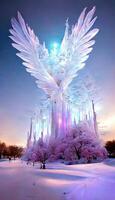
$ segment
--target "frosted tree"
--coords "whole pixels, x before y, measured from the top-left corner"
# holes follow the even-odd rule
[[[37,36],[35,35],[33,30],[27,25],[19,12],[18,13],[18,21],[14,17],[11,21],[12,27],[10,30],[11,35],[10,37],[13,41],[12,45],[19,51],[18,56],[24,61],[23,64],[26,68],[26,69],[31,75],[35,77],[37,86],[42,89],[45,93],[50,99],[51,105],[49,114],[49,118],[52,136],[56,137],[61,136],[66,134],[67,126],[70,123],[71,126],[71,112],[69,104],[66,97],[67,90],[74,78],[77,77],[79,70],[83,69],[85,65],[86,60],[88,59],[89,55],[93,48],[91,47],[96,43],[93,39],[96,34],[98,33],[99,29],[95,28],[91,29],[96,20],[97,17],[93,17],[95,10],[94,6],[86,15],[86,7],[82,12],[76,24],[70,28],[67,20],[66,23],[65,33],[58,52],[54,51],[49,52],[47,48],[45,47],[45,43],[41,44]]]
[[[66,161],[71,161],[71,165],[73,163],[83,162],[84,163],[97,161],[101,161],[106,158],[107,158],[107,152],[97,137],[94,137],[91,131],[88,127],[87,124],[83,124],[81,125],[80,125],[76,128],[74,128],[70,130],[70,134],[62,138],[51,140],[51,142],[49,144],[49,160],[53,160],[62,159]]]

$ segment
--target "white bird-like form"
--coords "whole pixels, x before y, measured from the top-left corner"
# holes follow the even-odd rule
[[[93,17],[95,11],[95,7],[86,14],[86,7],[82,12],[77,23],[69,30],[68,20],[66,23],[66,27],[64,36],[60,47],[57,55],[53,57],[44,44],[42,45],[32,29],[27,25],[19,12],[18,13],[18,21],[14,17],[11,21],[12,27],[10,30],[11,35],[10,37],[13,41],[12,46],[16,48],[19,52],[16,54],[24,61],[23,64],[26,68],[29,73],[36,78],[36,82],[38,87],[42,89],[51,99],[56,98],[57,95],[62,97],[65,92],[72,81],[77,75],[78,71],[82,69],[85,65],[85,63],[89,56],[89,54],[92,50],[92,46],[94,45],[95,41],[93,40],[94,36],[98,33],[99,29],[95,28],[91,30],[92,27],[97,17]],[[55,66],[53,66],[53,61],[54,63]]]

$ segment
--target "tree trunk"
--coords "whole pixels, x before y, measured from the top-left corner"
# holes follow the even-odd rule
[[[43,163],[42,169],[46,169],[45,163]]]
[[[79,161],[81,157],[79,151],[79,149],[78,151],[74,145],[75,151],[78,159]]]

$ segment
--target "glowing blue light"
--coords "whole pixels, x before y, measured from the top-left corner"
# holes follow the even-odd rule
[[[51,54],[56,55],[58,53],[59,49],[59,43],[55,42],[51,43]]]
[[[55,42],[53,44],[53,48],[56,49],[58,48],[59,44]]]

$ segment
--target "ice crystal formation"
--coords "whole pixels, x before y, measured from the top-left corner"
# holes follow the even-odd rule
[[[76,24],[70,28],[67,20],[66,22],[65,33],[58,51],[56,46],[50,51],[46,48],[45,43],[41,44],[38,38],[35,34],[33,30],[27,25],[19,12],[18,13],[18,19],[13,18],[11,21],[12,27],[10,30],[11,35],[10,37],[13,41],[12,46],[18,50],[17,56],[18,56],[23,60],[23,64],[26,68],[26,71],[35,77],[36,83],[38,87],[44,91],[46,97],[47,103],[45,101],[46,107],[42,106],[39,110],[36,120],[35,125],[35,132],[44,134],[46,138],[50,137],[59,138],[65,136],[73,126],[85,121],[91,130],[92,129],[95,135],[97,134],[97,130],[96,115],[94,105],[94,99],[91,93],[91,89],[88,85],[83,83],[83,81],[80,82],[80,86],[74,83],[74,79],[78,77],[79,71],[84,68],[89,55],[93,48],[92,47],[95,43],[94,36],[98,33],[99,29],[95,28],[92,28],[95,22],[97,17],[93,17],[95,12],[95,6],[90,11],[86,13],[86,7],[81,13]]]

